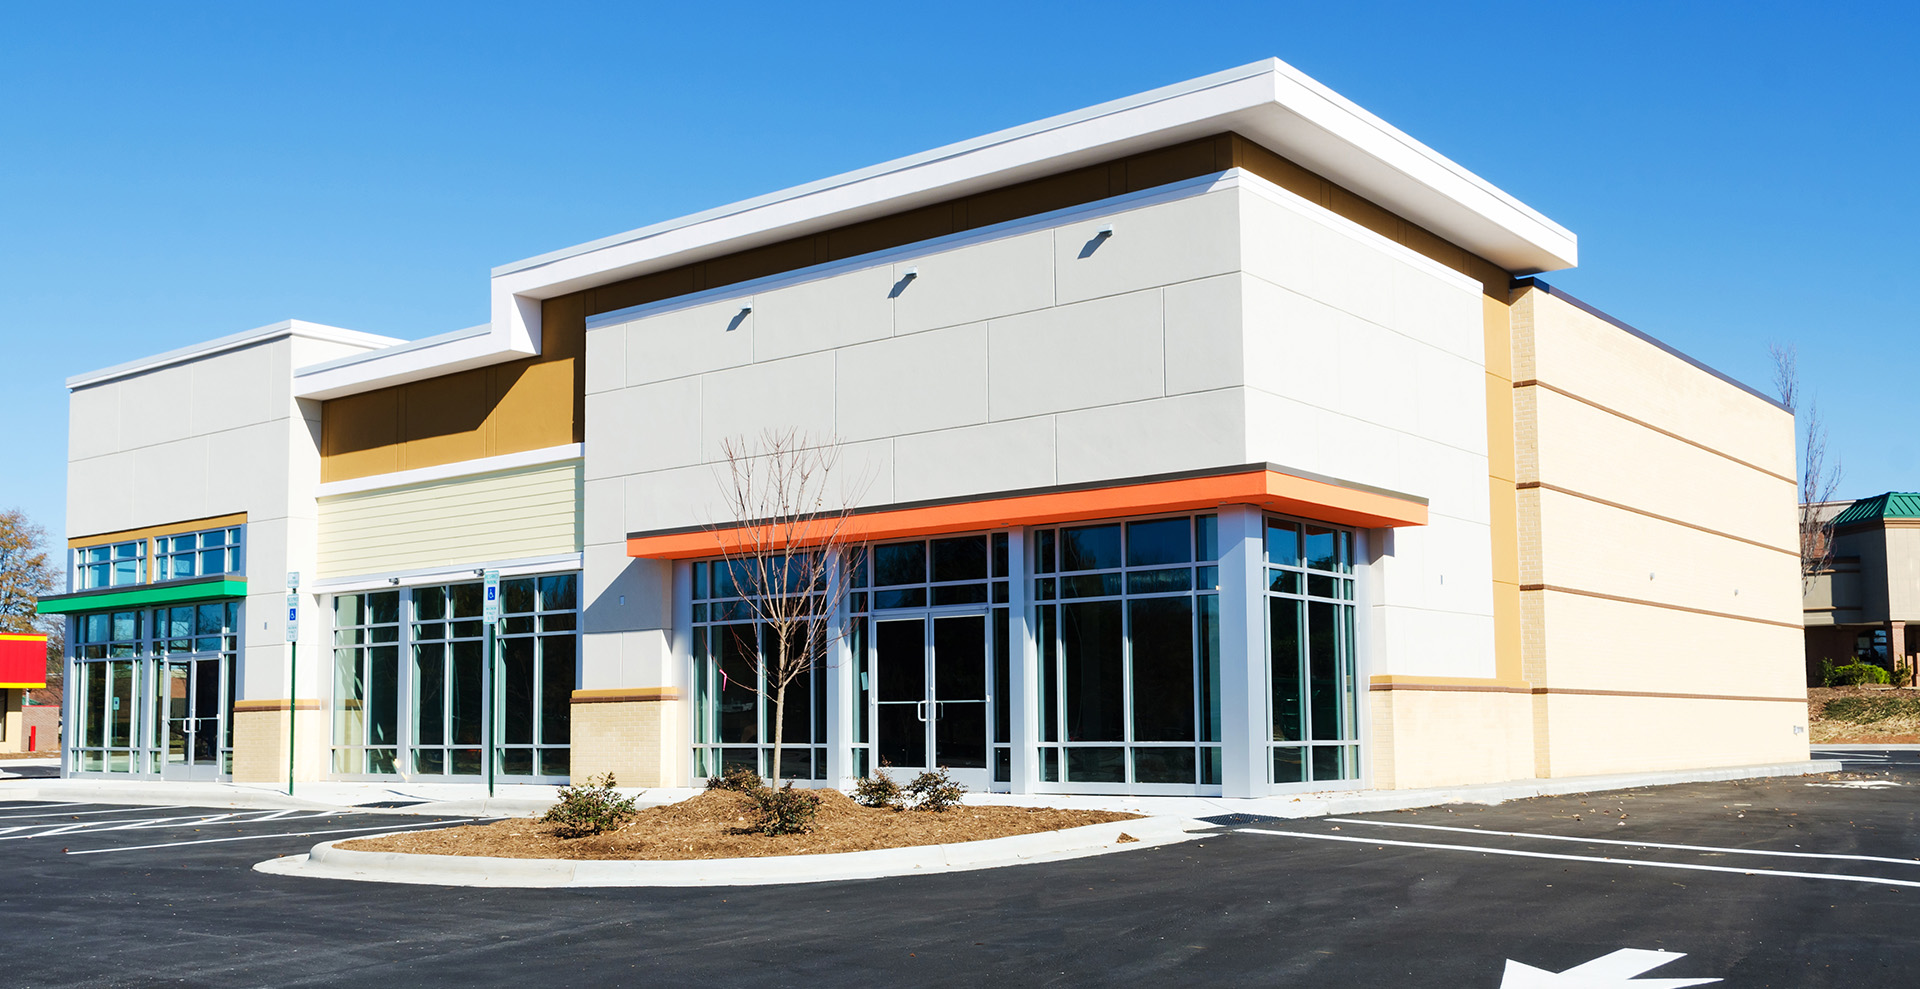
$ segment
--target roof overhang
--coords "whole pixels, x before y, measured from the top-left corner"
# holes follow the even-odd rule
[[[491,275],[491,324],[480,334],[419,348],[394,348],[304,375],[296,391],[304,397],[332,397],[539,352],[541,300],[1210,135],[1235,131],[1520,276],[1574,266],[1578,241],[1570,231],[1282,61],[1270,59],[502,266]]]

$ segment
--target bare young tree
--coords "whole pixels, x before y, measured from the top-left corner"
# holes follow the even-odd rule
[[[850,524],[861,487],[842,475],[841,446],[836,440],[813,442],[799,430],[768,430],[755,442],[729,437],[722,446],[726,467],[722,482],[729,521],[714,526],[728,575],[755,622],[731,627],[738,650],[755,678],[746,685],[772,706],[772,780],[780,779],[788,689],[814,671],[826,668],[833,644],[842,632],[835,620],[848,589],[837,570],[840,562],[861,546]]]
[[[1796,346],[1769,344],[1769,351],[1774,363],[1774,384],[1781,403],[1795,418],[1804,435],[1799,454],[1798,498],[1799,502],[1798,530],[1803,594],[1810,589],[1816,576],[1830,570],[1834,553],[1832,519],[1836,513],[1826,511],[1825,504],[1833,500],[1843,474],[1843,464],[1836,454],[1829,463],[1828,434],[1815,400],[1807,401],[1803,416],[1801,409]]]

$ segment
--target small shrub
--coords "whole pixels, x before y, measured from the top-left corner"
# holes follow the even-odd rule
[[[1833,681],[1835,668],[1835,664],[1831,658],[1822,658],[1820,662],[1819,687],[1831,687],[1835,685]]]
[[[562,838],[586,837],[617,829],[626,823],[636,812],[634,797],[621,796],[615,790],[615,776],[610,772],[598,777],[589,777],[585,785],[563,786],[558,791],[558,802],[543,815],[542,821],[555,825],[555,833]]]
[[[960,803],[967,789],[952,779],[944,766],[934,771],[923,772],[917,776],[904,788],[913,799],[915,810],[942,812]]]
[[[1913,662],[1901,662],[1896,660],[1895,664],[1890,676],[1890,683],[1897,687],[1907,687],[1913,685],[1915,671]]]
[[[853,796],[856,802],[865,807],[880,808],[897,806],[903,798],[903,791],[899,784],[883,771],[877,771],[867,777],[860,780],[855,784]]]
[[[713,790],[725,790],[750,794],[765,788],[765,782],[755,769],[749,767],[736,765],[725,769],[722,774],[707,778],[706,787]]]
[[[774,836],[808,833],[812,830],[820,801],[819,797],[810,790],[797,790],[790,783],[780,788],[764,787],[748,792],[758,806],[758,815],[753,830],[763,835]]]
[[[1863,684],[1887,684],[1890,678],[1886,669],[1871,663],[1857,661],[1844,665],[1834,667],[1827,686],[1851,686]]]

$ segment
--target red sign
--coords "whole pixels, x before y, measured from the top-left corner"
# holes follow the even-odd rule
[[[0,633],[0,688],[37,688],[46,686],[47,643],[45,635]]]

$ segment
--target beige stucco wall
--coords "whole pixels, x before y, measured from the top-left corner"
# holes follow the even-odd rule
[[[1534,743],[1528,694],[1508,691],[1417,689],[1374,690],[1368,694],[1372,716],[1372,785],[1381,789],[1406,789],[1521,779],[1533,775]]]
[[[1754,394],[1563,298],[1529,287],[1516,294],[1515,310],[1516,448],[1523,617],[1523,672],[1533,692],[1536,773],[1553,776],[1771,762],[1806,758],[1801,589],[1798,568],[1792,416]]]

